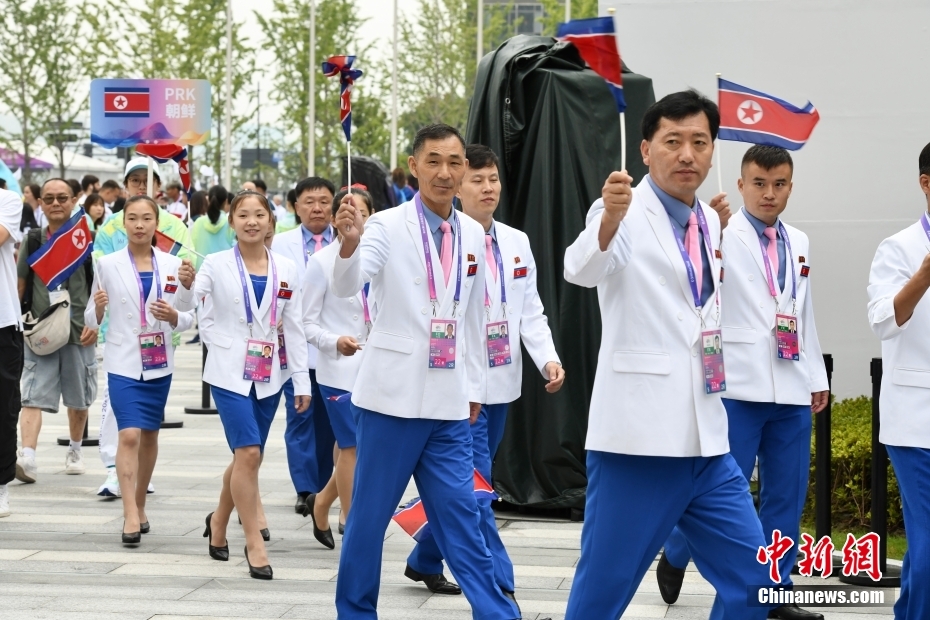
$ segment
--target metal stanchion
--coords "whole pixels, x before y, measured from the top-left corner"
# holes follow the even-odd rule
[[[217,414],[218,412],[215,408],[211,407],[210,394],[210,387],[206,382],[202,382],[202,395],[200,407],[184,407],[185,414],[208,415]],[[202,355],[202,368],[205,367],[205,363],[207,358],[207,348],[201,339]]]
[[[870,373],[872,380],[872,455],[871,478],[871,518],[870,531],[880,536],[879,565],[883,575],[881,581],[874,581],[866,575],[840,576],[842,582],[858,586],[877,587],[900,587],[900,567],[887,565],[887,504],[888,458],[886,448],[879,440],[880,430],[880,408],[879,404],[883,371],[881,358],[872,358],[870,368]]]
[[[82,442],[81,441],[82,447],[91,447],[98,446],[99,442],[97,438],[90,438],[88,435],[88,422],[86,421],[84,426]],[[58,446],[70,446],[70,436],[64,436],[57,439]]]
[[[827,406],[823,411],[815,416],[815,452],[815,526],[817,541],[826,536],[830,536],[832,531],[832,454],[831,431],[832,402],[828,396]],[[826,369],[830,394],[832,396],[832,385],[833,359],[831,354],[823,354]]]

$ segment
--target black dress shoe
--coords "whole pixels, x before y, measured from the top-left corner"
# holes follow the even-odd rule
[[[331,550],[335,548],[335,543],[331,528],[324,530],[319,529],[315,520],[314,513],[314,507],[316,494],[311,494],[307,499],[306,505],[308,510],[304,517],[310,516],[312,522],[314,538],[324,546]]]
[[[515,593],[501,588],[501,590],[505,597],[511,600],[517,608],[518,613],[521,618],[522,616],[522,612],[517,601],[515,597]]]
[[[668,561],[664,549],[657,565],[656,574],[659,590],[664,602],[670,605],[675,603],[679,597],[685,573],[685,569],[679,569],[671,565]]]
[[[141,532],[137,531],[138,532],[130,533],[122,532],[121,537],[122,543],[126,545],[137,545],[141,543]],[[124,526],[125,528],[125,521]]]
[[[206,529],[203,536],[208,538],[208,551],[211,558],[220,561],[229,561],[229,551],[228,544],[221,547],[213,546],[212,543],[212,536],[211,521],[214,513],[210,512],[205,519]]]
[[[443,574],[434,574],[430,575],[422,574],[416,571],[407,564],[404,575],[411,580],[418,582],[423,582],[431,592],[438,594],[455,595],[461,594],[462,590],[457,584],[448,581]]]
[[[265,542],[269,542],[271,539],[270,535],[270,531],[267,527],[259,530],[262,537]],[[242,524],[241,517],[242,516],[238,517],[238,521],[240,525]]]
[[[150,531],[150,525],[148,521],[145,522],[140,524],[140,533],[143,534],[148,534]]]
[[[298,493],[296,502],[295,507],[295,513],[300,514],[305,517],[307,516],[307,500],[311,493]]]
[[[273,572],[271,566],[269,565],[258,567],[253,567],[248,560],[248,550],[246,545],[245,550],[245,555],[249,569],[250,576],[255,579],[268,580],[273,579]]]
[[[801,609],[795,603],[781,606],[770,611],[767,617],[783,620],[823,620],[824,616],[822,614]]]
[[[345,524],[341,522],[338,525],[338,532],[340,535],[344,535],[345,529]]]

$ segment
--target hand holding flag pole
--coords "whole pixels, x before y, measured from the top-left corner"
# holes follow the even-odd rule
[[[325,76],[329,77],[340,76],[340,119],[347,141],[347,160],[348,180],[347,187],[352,188],[351,176],[352,172],[351,155],[351,93],[355,81],[362,76],[362,71],[351,68],[356,58],[355,56],[332,56],[322,63],[322,69]]]

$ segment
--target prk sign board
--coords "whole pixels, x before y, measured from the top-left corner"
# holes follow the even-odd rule
[[[90,97],[91,125],[91,141],[108,148],[134,146],[141,143],[158,144],[197,145],[206,141],[211,127],[211,86],[208,80],[186,80],[96,79],[91,82]]]

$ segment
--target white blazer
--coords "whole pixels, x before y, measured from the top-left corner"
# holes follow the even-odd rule
[[[106,372],[135,379],[149,380],[162,377],[173,373],[174,348],[170,341],[170,333],[182,332],[190,328],[193,322],[193,309],[196,304],[193,292],[184,288],[176,276],[182,261],[174,256],[153,248],[158,267],[162,298],[178,310],[178,322],[174,329],[169,323],[157,321],[151,312],[150,305],[158,299],[154,282],[146,301],[146,332],[163,331],[166,337],[167,368],[143,371],[140,346],[138,336],[142,333],[140,299],[138,286],[127,247],[99,258],[95,265],[95,274],[90,296],[84,315],[86,326],[91,329],[99,329],[93,297],[99,289],[106,291],[108,296],[109,321],[106,352],[102,366]],[[165,288],[171,284],[178,285],[175,293],[166,292]]]
[[[242,287],[233,249],[208,255],[196,276],[193,290],[197,299],[209,296],[212,300],[212,323],[207,330],[209,347],[202,378],[206,383],[243,395],[248,395],[253,384],[259,399],[276,394],[293,374],[294,395],[310,395],[310,383],[307,368],[306,349],[302,345],[306,340],[301,320],[301,296],[298,271],[293,262],[287,258],[272,252],[277,271],[278,282],[273,284],[269,265],[268,283],[261,304],[257,303],[250,278],[245,274],[253,313],[253,322],[251,336],[247,322]],[[243,378],[247,341],[251,339],[276,342],[278,332],[270,324],[273,288],[282,288],[282,282],[293,292],[290,300],[279,297],[275,299],[278,324],[283,327],[288,367],[281,370],[276,345],[273,357],[270,383],[248,381]]]
[[[805,233],[782,222],[788,235],[797,282],[797,310],[800,359],[796,361],[778,360],[775,333],[776,304],[769,290],[758,235],[742,209],[733,215],[724,231],[722,248],[724,275],[724,283],[721,288],[724,353],[727,387],[723,397],[746,401],[795,405],[810,405],[812,392],[826,391],[829,387],[815,323],[809,276],[802,275],[802,267],[810,267],[809,239]],[[790,314],[794,305],[791,299],[792,284],[791,265],[786,264],[784,289],[778,299],[779,313]],[[789,256],[786,244],[786,261]]]
[[[302,225],[299,224],[296,228],[277,235],[272,239],[272,250],[277,253],[288,258],[293,262],[297,269],[299,276],[296,282],[304,283],[304,276],[309,260],[303,240]],[[307,347],[307,353],[308,361],[306,366],[310,369],[316,369],[318,358],[318,349],[308,342]],[[330,245],[337,243],[334,230],[332,236],[333,241]]]
[[[606,253],[600,251],[598,237],[604,201],[598,199],[588,212],[586,228],[566,251],[564,265],[565,278],[570,283],[597,288],[602,320],[602,338],[590,407],[586,449],[631,455],[687,457],[720,455],[729,451],[727,418],[720,393],[706,394],[699,340],[702,329],[683,262],[667,212],[645,178],[633,191],[632,203]],[[701,202],[714,248],[721,237],[718,214]],[[707,330],[719,329],[718,313],[713,294],[701,311]],[[719,291],[719,260],[709,255],[715,291]]]
[[[363,298],[360,290],[354,297],[342,298],[336,296],[332,288],[333,266],[341,245],[337,243],[332,243],[321,251],[313,255],[308,263],[302,287],[303,323],[308,342],[319,349],[320,355],[317,361],[316,378],[321,385],[351,392],[356,381],[364,350],[356,351],[354,355],[346,356],[339,353],[336,345],[340,336],[351,336],[360,344],[364,344],[368,337],[368,328],[365,324]],[[369,310],[373,313],[373,300],[369,300]]]
[[[495,232],[503,266],[507,300],[507,319],[510,338],[512,364],[490,368],[485,345],[484,365],[488,367],[485,373],[482,388],[482,404],[500,404],[512,402],[520,397],[523,377],[522,370],[523,364],[521,342],[525,345],[536,366],[545,379],[550,379],[543,368],[550,361],[560,362],[537,289],[537,274],[536,265],[527,235],[523,232],[499,222],[494,222]],[[485,279],[491,304],[489,313],[485,312],[485,323],[493,323],[505,320],[502,310],[500,282],[495,281],[493,272],[488,267]],[[517,269],[527,269],[524,277],[514,277]]]
[[[352,402],[360,407],[396,417],[447,420],[465,420],[469,414],[469,402],[480,402],[483,395],[480,390],[487,362],[482,333],[484,326],[484,297],[482,284],[485,278],[484,229],[475,221],[459,211],[462,233],[462,281],[457,314],[457,361],[455,369],[429,369],[430,322],[433,316],[430,300],[425,258],[415,204],[411,200],[398,207],[377,213],[367,220],[360,246],[349,259],[335,258],[332,290],[339,297],[354,297],[366,281],[371,281],[371,298],[376,299],[377,315],[352,393]],[[438,304],[437,319],[452,319],[458,248],[457,239],[453,244],[453,269],[448,289],[445,285],[438,249],[431,247]],[[428,242],[433,244],[432,235],[428,233]],[[469,276],[470,266],[476,275]]]
[[[926,295],[919,301],[911,318],[901,326],[896,324],[893,299],[917,271],[930,250],[930,244],[919,221],[886,239],[879,245],[872,263],[868,289],[868,315],[871,328],[881,340],[883,365],[880,401],[881,428],[880,441],[887,445],[930,449],[930,296]]]

